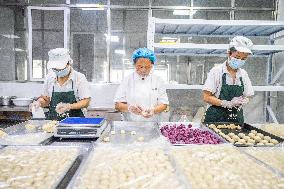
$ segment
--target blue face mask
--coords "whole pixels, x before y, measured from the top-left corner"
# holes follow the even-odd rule
[[[57,77],[64,77],[69,74],[70,70],[70,67],[69,66],[64,69],[59,71],[53,70],[56,74]]]
[[[237,69],[240,68],[245,64],[245,60],[238,59],[233,57],[232,56],[230,60],[228,60],[228,62],[229,66],[233,69]]]

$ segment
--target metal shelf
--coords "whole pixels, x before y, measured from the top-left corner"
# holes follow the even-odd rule
[[[228,44],[204,44],[186,43],[166,44],[158,43],[154,43],[154,50],[156,54],[163,55],[169,55],[176,56],[174,55],[199,56],[226,56],[228,47]],[[255,56],[267,56],[271,54],[271,53],[275,53],[284,51],[284,45],[254,45],[252,49],[254,57]]]
[[[152,18],[155,24],[155,28],[154,33],[163,35],[168,34],[176,34],[181,35],[200,36],[234,36],[239,35],[248,36],[269,36],[280,31],[284,30],[284,21],[273,21],[251,20],[212,20],[190,19],[166,19]]]

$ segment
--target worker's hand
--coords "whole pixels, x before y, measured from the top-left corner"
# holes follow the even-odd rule
[[[154,114],[154,109],[147,109],[143,111],[142,112],[142,116],[145,118],[149,118],[153,116]]]
[[[40,101],[36,100],[38,101],[33,101],[29,106],[29,111],[32,112],[32,109],[38,109],[41,105]]]
[[[221,105],[222,107],[230,109],[235,107],[236,108],[242,106],[243,101],[242,97],[234,97],[231,101],[223,100],[222,99]]]
[[[142,107],[141,107],[138,105],[129,105],[128,107],[128,111],[131,113],[133,113],[137,115],[141,115],[142,111],[143,111]]]
[[[57,104],[56,108],[56,112],[59,114],[62,114],[66,112],[71,110],[71,104],[67,103],[61,103]]]
[[[242,104],[243,107],[244,105],[248,104],[249,100],[249,98],[245,96],[242,96],[241,100]]]

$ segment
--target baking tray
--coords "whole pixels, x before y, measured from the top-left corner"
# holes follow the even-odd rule
[[[127,122],[114,121],[111,125],[111,129],[103,135],[98,139],[98,142],[104,142],[104,137],[109,137],[110,140],[109,143],[114,144],[129,144],[137,142],[139,137],[143,137],[144,139],[143,143],[144,142],[148,142],[155,139],[159,138],[160,134],[159,133],[158,126],[156,123],[152,122]],[[130,134],[133,130],[137,133],[134,135]],[[125,130],[125,134],[121,134],[121,130]],[[114,131],[115,133],[113,136],[110,131]]]
[[[281,169],[275,165],[273,165],[270,161],[270,159],[263,159],[263,158],[262,154],[259,154],[259,156],[256,154],[251,154],[250,151],[253,150],[263,153],[269,153],[271,151],[275,150],[279,150],[283,157],[284,155],[284,151],[283,147],[272,147],[254,148],[250,148],[240,147],[239,149],[245,153],[249,156],[257,161],[262,163],[268,167],[266,168],[268,168],[273,171],[277,174],[282,175],[280,176],[284,177],[284,168]],[[283,161],[283,165],[282,166],[284,165],[284,158],[281,160]],[[281,159],[280,157],[279,159]]]
[[[69,161],[65,166],[60,173],[56,173],[48,175],[48,177],[52,177],[50,182],[44,184],[46,188],[66,188],[66,187],[72,178],[80,164],[84,155],[85,149],[81,148],[68,146],[69,147],[57,146],[8,146],[0,150],[0,156],[2,160],[8,157],[7,161],[11,161],[9,165],[22,166],[23,162],[27,166],[29,159],[22,159],[17,160],[18,155],[20,151],[24,151],[31,150],[32,152],[37,151],[36,155],[37,154],[42,155],[42,152],[54,153],[59,151],[63,151],[62,153],[66,153],[64,151],[71,152],[72,149],[75,156],[70,157]],[[23,179],[28,178],[33,179],[33,184],[37,182],[41,188],[43,184],[39,182],[43,181],[41,179],[35,180],[37,176],[46,172],[50,173],[50,170],[46,170],[42,167],[33,174],[33,169],[32,165],[22,177],[20,173],[17,173],[20,175],[13,175],[13,178],[18,179]],[[2,156],[7,151],[5,150],[11,151],[15,151],[14,155]],[[51,161],[52,163],[52,158],[47,158],[40,161]],[[21,185],[25,188],[23,180],[19,180]],[[0,168],[4,171],[4,166]],[[40,156],[40,158],[44,158],[44,156]],[[2,184],[6,184],[3,181]],[[29,188],[30,186],[25,187]],[[31,157],[32,158],[35,156]]]
[[[173,160],[169,154],[162,148],[155,146],[136,146],[134,143],[134,146],[129,146],[125,147],[121,146],[117,147],[118,146],[104,146],[95,148],[89,153],[88,157],[84,159],[82,163],[71,182],[68,185],[67,189],[77,189],[86,188],[87,186],[81,184],[84,184],[84,175],[86,171],[90,173],[94,172],[89,170],[91,162],[96,163],[95,168],[99,172],[99,176],[103,175],[107,170],[112,172],[112,168],[111,163],[122,154],[128,153],[132,151],[136,151],[138,152],[141,150],[159,149],[167,158],[172,168],[173,168],[171,176],[175,177],[171,177],[179,183],[180,189],[184,189],[189,188],[187,183],[184,178],[184,177],[174,166]],[[118,186],[117,184],[116,187],[108,187],[111,188],[136,188],[131,184],[140,180],[140,179],[144,180],[145,184],[153,180],[153,184],[158,184],[155,182],[162,182],[164,181],[159,179],[167,179],[168,175],[163,175],[163,172],[157,175],[150,177],[148,176],[149,172],[144,175],[136,178],[128,182],[118,182]],[[97,153],[101,153],[101,151],[104,151],[108,157],[104,160],[99,160],[94,157]],[[92,185],[94,181],[96,176],[94,176],[88,186],[89,188],[95,188]],[[105,188],[106,186],[101,182],[98,188]],[[127,183],[126,187],[122,184]],[[135,161],[130,163],[136,163]],[[147,162],[145,162],[145,163],[147,167]],[[143,188],[149,188],[144,186]],[[109,184],[108,182],[104,184]],[[118,177],[121,175],[117,175]]]
[[[190,124],[192,127],[190,128],[194,129],[198,129],[203,131],[207,131],[213,135],[215,137],[221,141],[223,143],[219,143],[222,144],[227,143],[227,141],[211,130],[206,127],[200,123],[190,122],[161,122],[159,125],[159,134],[167,140],[169,139],[162,134],[160,129],[165,126],[167,125],[169,126],[180,125],[182,124],[186,126],[187,128]],[[177,143],[173,144],[172,142],[172,145],[176,146],[199,145],[205,145],[207,144],[199,143],[191,144]]]
[[[280,143],[282,143],[284,140],[284,139],[281,138],[270,133],[264,131],[258,128],[246,123],[242,124],[244,125],[240,125],[241,127],[241,129],[240,130],[236,129],[220,129],[223,133],[227,134],[231,132],[237,135],[240,133],[248,134],[252,130],[258,131],[256,132],[258,133],[262,133],[263,135],[271,137],[271,139],[275,139]],[[216,122],[212,123],[207,123],[203,125],[209,126],[211,124],[217,125],[221,125],[225,124],[226,125],[233,124],[238,125],[238,124],[227,122]],[[242,147],[251,147],[250,145],[240,144],[234,144],[235,146]],[[252,145],[255,147],[267,147],[267,145],[260,145],[262,146],[256,145]],[[207,129],[209,129],[213,132],[217,134],[215,131],[209,128]],[[227,140],[218,134],[221,137],[225,140],[227,141]],[[278,145],[273,145],[276,146]]]
[[[176,146],[171,147],[171,151],[175,150],[195,150],[194,154],[190,157],[186,156],[188,154],[184,154],[177,156],[173,153],[172,155],[175,160],[186,178],[191,188],[195,189],[204,188],[210,188],[213,186],[215,186],[211,188],[219,188],[214,183],[223,185],[222,189],[223,188],[255,188],[246,184],[253,184],[254,180],[241,183],[240,182],[242,178],[239,177],[246,173],[246,177],[257,180],[256,181],[265,183],[266,177],[268,173],[275,181],[281,178],[283,184],[283,177],[274,170],[268,167],[262,163],[248,156],[244,153],[238,148],[228,144],[221,145],[201,145],[176,147]],[[262,174],[256,175],[250,171],[246,170],[241,172],[236,172],[229,159],[227,159],[227,155],[230,155],[230,150],[226,156],[226,152],[221,149],[224,148],[229,148],[236,152],[235,156],[230,158],[237,161],[235,165],[240,165],[248,161],[255,164],[253,167],[256,167],[262,171],[266,171]],[[209,177],[212,181],[210,185],[204,186],[203,182],[207,180]],[[217,154],[213,153],[215,152],[207,148],[221,148]],[[198,182],[193,183],[193,176],[202,179]],[[188,163],[180,161],[179,157],[186,157]],[[281,189],[281,186],[276,187],[276,186],[269,185],[268,189],[269,188]],[[204,161],[212,161],[206,166],[202,166]],[[186,175],[186,170],[192,171],[190,175]],[[189,165],[195,162],[198,162],[197,166]],[[224,179],[228,181],[225,185],[223,183]],[[212,167],[209,165],[216,165],[216,167]],[[227,165],[225,168],[223,162]],[[242,155],[238,158],[238,154]],[[242,161],[238,159],[242,157]],[[243,184],[241,186],[235,184]],[[240,167],[239,170],[243,170]],[[256,188],[262,188],[261,186]]]

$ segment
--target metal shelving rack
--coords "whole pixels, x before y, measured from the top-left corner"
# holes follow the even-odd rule
[[[275,115],[270,106],[270,92],[277,91],[284,91],[284,86],[279,86],[275,85],[276,81],[284,70],[284,64],[273,79],[272,76],[272,57],[275,53],[284,52],[284,45],[273,45],[276,38],[276,33],[284,30],[284,21],[274,21],[252,20],[211,20],[189,19],[162,19],[150,17],[148,21],[147,42],[147,47],[159,55],[176,56],[180,55],[189,56],[218,56],[225,57],[228,49],[228,44],[206,44],[184,43],[155,43],[155,36],[168,36],[175,37],[186,36],[190,37],[194,36],[205,37],[231,37],[239,35],[250,37],[256,37],[269,39],[269,45],[254,45],[252,50],[254,55],[253,57],[267,57],[267,86],[254,86],[255,91],[264,91],[266,96],[265,103],[266,121],[269,121],[269,115],[274,122],[278,123]],[[172,85],[168,84],[166,88],[173,89],[202,89],[202,85],[190,85],[180,84]],[[284,37],[284,35],[279,35],[277,39]]]

